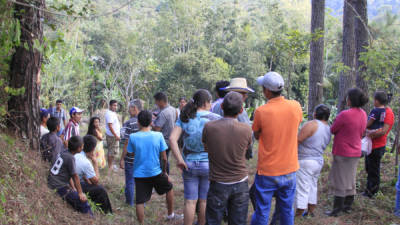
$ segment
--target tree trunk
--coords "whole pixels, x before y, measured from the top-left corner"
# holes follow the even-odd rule
[[[309,83],[308,110],[308,118],[309,120],[313,119],[313,111],[315,107],[322,102],[323,92],[323,76],[324,62],[323,58],[324,54],[324,38],[323,36],[317,39],[316,39],[314,35],[320,36],[321,34],[324,35],[324,26],[325,4],[325,0],[313,0],[312,3],[311,31],[313,38],[310,45],[310,60]]]
[[[347,90],[355,85],[355,67],[356,63],[355,45],[355,31],[354,29],[355,25],[355,21],[354,2],[358,0],[344,0],[343,26],[343,32],[342,55],[342,62],[345,67],[344,71],[341,72],[339,80],[338,111],[339,112],[345,109],[346,105],[346,98]]]
[[[355,9],[357,13],[355,21],[355,33],[357,34],[355,38],[356,44],[356,85],[361,89],[368,95],[368,85],[365,79],[366,73],[366,67],[364,63],[360,59],[360,54],[367,51],[366,47],[369,45],[368,36],[368,32],[367,28],[368,24],[367,9],[367,0],[358,0],[355,4]],[[366,107],[365,110],[369,111]]]
[[[19,20],[21,27],[21,45],[16,50],[15,54],[13,55],[10,67],[10,77],[9,86],[12,88],[24,88],[26,93],[16,96],[11,96],[8,102],[9,120],[10,122],[8,127],[16,130],[21,137],[28,140],[32,150],[39,150],[40,112],[39,104],[40,84],[40,74],[42,59],[42,53],[34,48],[34,41],[36,40],[42,43],[43,37],[43,28],[42,26],[43,12],[39,10],[19,5],[15,5],[15,18]],[[45,0],[38,0],[32,1],[24,0],[20,0],[21,3],[30,4],[34,5],[39,8],[44,8]],[[28,46],[25,49],[24,45]]]

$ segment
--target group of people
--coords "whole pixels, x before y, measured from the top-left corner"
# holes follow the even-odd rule
[[[211,93],[204,89],[198,89],[190,100],[179,99],[179,109],[170,106],[166,93],[158,92],[153,96],[158,109],[152,111],[144,110],[142,101],[138,99],[131,101],[129,107],[130,119],[121,126],[116,112],[118,104],[115,100],[110,101],[108,110],[105,116],[108,168],[117,169],[112,163],[119,152],[120,141],[123,146],[119,166],[125,171],[125,195],[127,205],[136,206],[137,219],[141,225],[144,221],[145,203],[149,201],[154,190],[160,195],[166,194],[167,213],[166,220],[180,219],[181,215],[174,214],[174,201],[173,182],[169,176],[169,158],[171,151],[181,172],[184,189],[184,225],[193,225],[197,213],[197,224],[220,224],[225,219],[230,224],[247,224],[249,201],[254,209],[250,224],[268,224],[272,198],[277,198],[272,224],[294,224],[295,217],[312,216],[317,205],[318,181],[324,162],[324,152],[334,135],[332,154],[333,159],[329,177],[330,186],[334,196],[333,209],[325,213],[329,216],[337,216],[343,213],[350,213],[356,190],[357,169],[360,158],[365,155],[366,169],[368,176],[364,196],[372,198],[379,190],[380,178],[380,161],[385,152],[386,138],[394,123],[394,114],[388,105],[389,97],[384,91],[377,91],[374,96],[374,108],[368,116],[362,108],[368,101],[368,97],[358,88],[349,89],[346,98],[348,109],[339,113],[331,126],[328,122],[330,117],[330,108],[323,104],[316,106],[312,119],[299,128],[304,116],[298,101],[285,99],[282,95],[284,84],[282,76],[275,72],[269,72],[257,79],[268,102],[256,109],[252,124],[243,106],[248,94],[255,91],[248,87],[245,78],[235,78],[230,81],[218,81],[215,88],[217,100],[213,103]],[[52,162],[47,184],[77,210],[84,213],[92,213],[85,192],[106,213],[113,213],[106,190],[99,183],[99,169],[106,166],[99,117],[91,117],[87,135],[82,139],[79,135],[79,125],[83,110],[73,107],[70,111],[70,119],[67,124],[65,112],[61,108],[61,100],[54,109],[41,111],[41,143],[43,159]],[[258,140],[258,161],[254,182],[249,190],[249,172],[246,161],[253,157],[252,152],[254,141]],[[366,135],[372,140],[372,151],[362,154],[362,139]],[[395,214],[400,217],[400,185],[398,181]]]

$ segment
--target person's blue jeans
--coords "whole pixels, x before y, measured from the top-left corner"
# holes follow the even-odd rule
[[[268,224],[269,215],[271,206],[271,200],[275,193],[276,197],[277,203],[276,207],[279,212],[280,224],[287,225],[294,225],[294,218],[293,205],[296,187],[296,173],[294,172],[286,175],[276,176],[264,176],[256,174],[255,181],[256,208],[254,214],[253,213],[251,224],[254,225],[264,225]]]
[[[400,168],[399,170],[398,179],[396,185],[396,196],[395,209],[394,214],[398,217],[400,217]]]
[[[62,128],[61,127],[58,133],[57,131],[57,136],[61,136],[62,132],[63,134],[64,129]]]
[[[200,199],[205,200],[207,199],[207,195],[209,188],[209,163],[207,162],[191,161],[187,161],[188,170],[183,170],[182,177],[183,175],[184,189],[184,198],[188,200],[196,200]]]
[[[79,193],[74,190],[73,190],[68,187],[63,187],[65,188],[61,188],[57,189],[57,193],[69,204],[76,210],[79,212],[86,214],[88,213],[91,215],[93,215],[93,213],[90,206],[87,201],[85,202],[81,202],[78,194]]]
[[[249,194],[248,181],[246,181],[234,184],[227,185],[211,181],[207,199],[206,218],[206,225],[220,225],[227,208],[228,212],[228,225],[243,225],[247,224],[247,219],[249,200]]]
[[[125,160],[125,191],[126,203],[132,206],[134,205],[134,188],[135,184],[134,179],[134,170],[133,163],[127,162]]]

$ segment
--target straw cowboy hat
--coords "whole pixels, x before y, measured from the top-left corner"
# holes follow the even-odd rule
[[[255,91],[247,86],[247,82],[245,78],[234,78],[230,81],[230,85],[224,88],[224,90],[228,91],[243,92],[253,92]]]

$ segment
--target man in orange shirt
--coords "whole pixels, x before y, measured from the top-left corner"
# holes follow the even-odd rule
[[[280,213],[280,222],[284,225],[290,225],[294,224],[293,204],[296,186],[296,172],[299,167],[297,149],[297,142],[298,128],[302,119],[302,110],[300,105],[297,101],[291,100],[286,100],[281,94],[284,87],[284,81],[281,75],[275,72],[269,72],[256,80],[262,86],[264,95],[268,100],[266,104],[256,109],[253,126],[254,136],[259,142],[259,146],[257,170],[255,181],[256,208],[251,221],[251,225],[263,225],[268,224],[269,213],[271,204],[271,199],[275,193],[277,201],[277,209]]]

